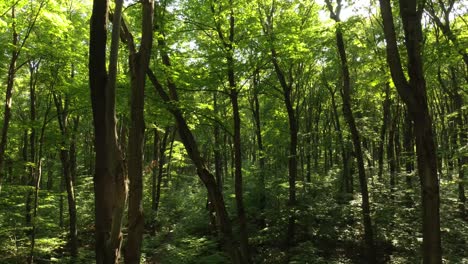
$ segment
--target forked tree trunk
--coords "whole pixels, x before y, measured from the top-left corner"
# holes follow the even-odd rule
[[[120,27],[119,26],[121,5],[116,5],[114,12],[114,18],[110,53],[109,76],[106,69],[106,53],[108,6],[108,0],[94,0],[91,21],[89,59],[89,77],[93,115],[94,130],[95,162],[94,188],[95,196],[95,242],[96,264],[118,263],[120,256],[120,251],[122,238],[121,231],[122,220],[127,196],[126,175],[126,170],[121,151],[118,144],[115,115],[115,87],[117,67],[118,44]]]
[[[209,199],[213,204],[216,214],[217,225],[221,242],[226,252],[233,262],[237,264],[246,263],[242,255],[233,235],[231,222],[228,216],[222,192],[220,191],[214,175],[207,169],[205,162],[200,153],[198,145],[180,109],[173,103],[178,101],[177,87],[170,77],[166,77],[167,85],[169,89],[169,93],[167,93],[161,83],[149,68],[147,74],[155,89],[162,99],[168,105],[168,109],[174,116],[180,137],[188,155],[194,164],[197,170],[197,174],[205,186],[208,192]],[[163,64],[167,67],[171,67],[169,55],[165,52],[166,44],[164,38],[158,38],[158,43]],[[156,25],[157,30],[161,32],[159,21]]]
[[[442,259],[439,204],[440,204],[436,149],[432,127],[432,122],[427,103],[426,86],[423,69],[422,52],[422,46],[423,37],[421,19],[424,6],[418,0],[400,0],[400,14],[405,35],[405,43],[408,59],[408,69],[409,81],[407,80],[402,66],[397,44],[395,28],[393,21],[392,8],[389,0],[380,0],[380,6],[383,22],[387,53],[387,60],[393,80],[400,96],[406,105],[414,124],[414,130],[416,145],[418,172],[420,178],[422,199],[423,245],[422,250],[424,264],[442,263]]]
[[[130,55],[129,59],[131,83],[131,114],[128,151],[127,155],[128,165],[128,173],[130,182],[129,195],[128,222],[128,235],[125,250],[125,264],[140,263],[141,247],[143,236],[144,223],[143,210],[143,170],[142,165],[144,133],[145,129],[144,114],[144,96],[146,77],[146,71],[149,65],[153,36],[153,17],[154,7],[153,0],[141,0],[142,8],[142,33],[140,46],[137,52],[133,38],[127,36],[126,40]],[[124,26],[124,32],[129,30]]]
[[[221,243],[233,263],[240,264],[245,263],[233,235],[231,222],[228,216],[223,196],[220,191],[214,175],[209,172],[199,151],[198,145],[191,131],[180,110],[173,105],[168,104],[168,109],[175,118],[181,140],[190,158],[194,164],[197,170],[197,174],[205,186],[208,192],[209,199],[212,203],[216,214],[217,227],[218,227]],[[151,70],[148,68],[148,76],[160,97],[167,103],[173,102],[178,100],[175,84],[169,81],[169,86],[172,98],[165,91],[163,87]],[[164,53],[163,59],[168,60],[168,55]]]

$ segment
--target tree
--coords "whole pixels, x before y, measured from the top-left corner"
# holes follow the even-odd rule
[[[367,181],[367,177],[365,171],[364,161],[359,130],[357,128],[352,108],[351,107],[351,83],[348,63],[343,35],[340,24],[338,24],[336,28],[336,41],[341,64],[342,84],[342,88],[341,93],[343,101],[343,112],[351,132],[351,135],[354,148],[354,154],[356,158],[358,169],[360,186],[362,198],[362,205],[361,203],[363,217],[365,242],[366,244],[367,256],[369,263],[376,263],[375,249],[372,225]],[[341,0],[337,0],[337,5],[334,10],[330,0],[326,0],[327,6],[330,13],[330,16],[336,23],[340,23]]]
[[[141,1],[142,7],[142,34],[140,46],[137,53],[133,38],[123,22],[123,34],[126,35],[126,42],[130,54],[129,59],[131,83],[131,110],[130,127],[127,158],[128,162],[128,172],[130,183],[129,195],[128,228],[128,234],[125,252],[125,263],[140,263],[141,246],[143,235],[144,224],[142,200],[143,192],[143,159],[143,144],[145,127],[144,116],[144,96],[146,76],[146,72],[149,65],[153,36],[153,18],[154,4],[152,0]]]
[[[123,1],[118,1],[114,13],[109,68],[109,74],[106,69],[106,55],[108,4],[108,0],[94,0],[93,5],[90,32],[89,59],[89,80],[93,113],[94,129],[94,143],[96,155],[95,160],[94,190],[95,194],[95,239],[96,263],[118,263],[122,238],[121,231],[122,220],[127,196],[126,170],[117,136],[115,110],[115,87],[121,10]]]
[[[393,81],[400,96],[407,106],[411,117],[414,123],[414,132],[416,147],[418,174],[421,182],[423,234],[423,249],[424,263],[442,263],[442,259],[439,204],[440,205],[436,150],[432,128],[432,122],[428,107],[422,57],[422,31],[421,18],[424,5],[415,0],[407,1],[399,1],[400,7],[400,16],[403,26],[405,37],[405,43],[408,59],[408,68],[409,82],[403,70],[397,44],[396,35],[392,12],[392,8],[389,0],[380,0],[380,6],[384,29],[387,53],[387,60]]]

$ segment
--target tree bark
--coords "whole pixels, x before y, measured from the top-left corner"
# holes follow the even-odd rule
[[[226,252],[233,262],[237,264],[246,263],[233,236],[231,222],[228,216],[223,196],[219,189],[218,185],[214,176],[206,167],[205,162],[200,153],[198,145],[181,111],[176,105],[178,101],[177,86],[170,77],[166,77],[167,85],[169,89],[169,93],[167,93],[162,85],[152,71],[148,68],[147,74],[156,91],[166,104],[167,108],[175,118],[180,138],[186,150],[188,155],[194,164],[197,170],[197,174],[207,189],[209,198],[215,208],[217,224],[221,242]],[[171,67],[169,55],[165,52],[166,44],[163,38],[159,38],[158,43],[163,64],[167,67]],[[156,23],[156,28],[161,31],[160,23]]]
[[[108,0],[94,0],[91,20],[90,35],[89,64],[89,78],[93,113],[95,157],[94,189],[95,195],[95,242],[96,264],[118,263],[120,257],[121,239],[122,241],[121,228],[122,220],[127,196],[126,171],[122,153],[118,144],[115,115],[115,86],[117,63],[119,32],[120,27],[118,25],[121,6],[116,6],[114,15],[109,66],[109,76],[106,69],[106,53],[108,6]]]
[[[153,0],[146,0],[141,1],[142,7],[142,34],[140,46],[137,53],[133,38],[127,38],[127,45],[129,49],[129,59],[131,82],[131,114],[128,151],[128,173],[130,182],[129,197],[128,222],[128,234],[125,251],[125,264],[140,263],[141,247],[143,235],[144,222],[142,198],[143,194],[143,171],[142,166],[144,131],[145,130],[144,117],[144,95],[146,76],[146,71],[149,65],[153,36],[153,19],[154,5]],[[125,26],[123,30],[128,31]]]
[[[67,193],[68,208],[69,216],[69,233],[70,253],[73,258],[77,257],[78,253],[77,226],[77,218],[76,203],[74,189],[74,184],[71,173],[71,167],[69,147],[67,143],[69,136],[69,126],[68,122],[69,116],[69,97],[65,96],[65,102],[63,103],[61,98],[57,95],[53,93],[54,100],[56,107],[58,121],[62,139],[61,138],[60,151],[60,158],[62,165],[62,169],[63,177]]]
[[[436,150],[432,128],[432,122],[427,103],[426,86],[423,69],[423,64],[421,52],[422,36],[421,18],[424,6],[418,6],[418,0],[400,0],[400,14],[405,34],[405,44],[408,56],[408,68],[409,82],[404,74],[397,45],[395,29],[393,21],[392,8],[389,0],[380,0],[380,6],[383,22],[387,53],[387,60],[393,80],[400,96],[407,106],[411,117],[414,123],[418,171],[421,185],[423,221],[423,263],[442,263],[439,203],[440,205]]]
[[[227,65],[227,77],[229,85],[229,97],[231,102],[233,114],[233,125],[234,129],[233,142],[233,160],[235,196],[237,211],[237,215],[239,226],[239,230],[240,246],[242,257],[246,263],[250,263],[250,258],[247,229],[247,219],[244,206],[243,195],[242,155],[241,144],[241,122],[239,110],[238,99],[239,91],[236,83],[235,74],[234,48],[235,18],[231,0],[231,3],[229,17],[229,31],[226,38],[222,30],[220,22],[215,19],[218,36],[225,49],[225,57]],[[215,8],[212,4],[211,9],[215,17]]]
[[[386,83],[385,86],[385,97],[383,105],[383,117],[379,143],[378,160],[378,177],[380,181],[382,181],[384,153],[385,137],[386,134],[389,121],[390,111],[391,102],[390,97],[390,84]]]
[[[258,167],[259,194],[259,213],[260,217],[259,222],[260,227],[264,228],[266,224],[265,221],[266,196],[265,189],[265,156],[263,144],[263,140],[261,130],[260,106],[259,99],[258,85],[260,80],[259,74],[258,70],[255,70],[253,78],[253,95],[252,110],[254,119],[255,129],[255,133],[258,150]]]
[[[361,144],[360,134],[356,126],[353,112],[351,106],[351,86],[349,69],[343,36],[341,26],[338,24],[336,30],[336,41],[341,64],[342,84],[343,111],[345,119],[350,129],[352,141],[353,143],[358,169],[359,180],[362,198],[361,208],[362,208],[364,231],[364,237],[366,248],[366,256],[369,263],[376,263],[377,259],[376,258],[372,223],[370,213],[369,195],[368,193],[367,178],[365,171],[364,161]],[[326,0],[327,6],[330,12],[330,16],[337,23],[340,23],[341,0],[337,1],[337,6],[335,10],[333,10],[330,0]]]

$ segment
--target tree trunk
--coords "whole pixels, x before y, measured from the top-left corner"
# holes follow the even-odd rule
[[[161,142],[158,130],[159,129],[155,128],[153,130],[153,148],[151,165],[152,167],[152,174],[151,195],[151,207],[154,212],[157,212],[157,188],[158,172],[159,164],[161,161],[159,151]]]
[[[196,167],[198,176],[202,181],[207,189],[210,201],[212,201],[214,206],[217,218],[217,224],[222,244],[226,252],[234,263],[245,263],[236,244],[233,236],[231,223],[227,213],[222,193],[220,191],[214,175],[209,172],[199,151],[198,145],[181,111],[174,104],[168,104],[168,109],[175,118],[180,137],[190,158]],[[177,87],[171,78],[167,78],[167,85],[169,88],[169,95],[164,89],[162,85],[150,69],[148,69],[148,76],[160,97],[167,103],[173,101],[178,102]],[[160,51],[163,63],[169,68],[171,65],[169,56],[164,50],[166,46],[164,39],[158,39],[158,43],[161,48]],[[157,24],[157,29],[160,29],[160,25]]]
[[[9,122],[11,118],[12,95],[14,83],[16,72],[16,62],[18,58],[19,54],[18,47],[18,35],[16,29],[15,9],[15,5],[13,5],[12,9],[12,42],[13,50],[12,52],[8,70],[7,86],[5,94],[5,101],[3,115],[3,124],[1,132],[0,145],[0,194],[1,190],[4,170],[3,171],[5,157],[5,153],[7,141],[7,135],[9,126]]]
[[[412,189],[412,174],[414,170],[414,142],[413,137],[414,139],[413,130],[413,125],[410,117],[408,111],[404,111],[404,133],[403,142],[405,151],[403,156],[404,156],[406,175],[406,182],[407,188]]]
[[[255,131],[256,139],[258,150],[258,170],[259,192],[259,211],[260,209],[259,216],[260,214],[259,224],[262,228],[266,226],[265,219],[266,198],[265,187],[265,155],[264,151],[262,135],[261,130],[260,107],[258,93],[259,74],[258,70],[254,72],[253,89],[253,102],[252,109],[254,118],[255,126]]]
[[[391,103],[390,96],[390,84],[386,82],[385,87],[385,99],[383,105],[383,118],[380,136],[379,146],[378,157],[378,177],[380,181],[382,181],[384,153],[385,136],[387,132],[387,127],[389,122],[390,110]]]
[[[336,104],[335,95],[336,91],[327,85],[328,90],[329,90],[331,95],[333,115],[335,120],[334,125],[336,131],[337,131],[340,147],[342,159],[342,179],[341,188],[343,192],[348,193],[353,193],[353,189],[351,177],[350,172],[350,167],[349,160],[350,158],[347,149],[346,144],[344,140],[338,113],[338,108]]]
[[[62,164],[62,169],[63,177],[67,193],[68,208],[69,216],[69,233],[70,253],[73,258],[77,257],[78,253],[77,230],[77,218],[76,203],[74,189],[74,184],[71,173],[71,163],[69,150],[69,146],[67,146],[67,140],[69,136],[69,127],[68,123],[69,115],[68,109],[69,105],[69,98],[70,97],[66,96],[64,104],[57,94],[53,95],[56,107],[59,126],[61,133],[60,159]]]
[[[155,200],[153,206],[154,206],[154,210],[157,214],[159,207],[160,198],[161,192],[161,186],[163,178],[164,172],[164,166],[166,163],[166,157],[165,152],[167,145],[167,139],[170,133],[171,133],[171,130],[168,126],[165,131],[163,138],[160,144],[158,163],[158,171],[157,176],[156,189]]]
[[[129,197],[128,220],[128,234],[125,252],[125,264],[140,263],[141,247],[143,235],[144,224],[142,199],[143,195],[143,174],[142,165],[144,133],[145,128],[144,119],[144,95],[146,76],[146,71],[149,65],[152,45],[153,15],[154,7],[153,0],[141,0],[143,17],[142,18],[142,36],[139,50],[137,53],[133,38],[127,38],[127,43],[130,54],[129,59],[131,82],[131,123],[130,127],[128,151],[127,157],[128,161],[128,173],[130,182]]]
[[[432,122],[427,103],[426,86],[423,69],[423,64],[421,52],[422,34],[421,18],[424,6],[418,6],[418,0],[400,0],[400,14],[405,34],[405,43],[408,59],[408,68],[409,82],[404,74],[398,49],[391,5],[389,0],[380,0],[380,5],[386,42],[387,58],[393,80],[400,96],[407,106],[411,117],[414,123],[418,171],[421,185],[423,221],[423,259],[425,264],[442,263],[439,203],[440,205],[436,150],[432,128]]]
[[[109,76],[106,69],[106,52],[107,30],[108,0],[94,0],[91,21],[89,59],[89,77],[94,127],[95,165],[94,185],[95,199],[95,242],[96,264],[118,263],[120,256],[121,240],[122,242],[121,225],[127,196],[126,171],[121,151],[118,144],[115,115],[115,87],[117,64],[119,28],[121,5],[116,5],[114,12],[114,19],[110,53]]]
[[[352,141],[353,143],[358,169],[359,180],[362,198],[361,208],[362,208],[364,231],[364,237],[366,248],[366,256],[369,263],[376,263],[375,247],[374,243],[372,221],[371,221],[368,189],[367,184],[367,177],[365,173],[365,169],[360,137],[360,134],[357,128],[351,106],[351,87],[349,69],[343,36],[341,26],[337,24],[336,33],[336,41],[341,64],[342,84],[343,114],[350,129]],[[333,9],[330,0],[326,0],[326,2],[332,18],[338,23],[340,23],[339,14],[341,7],[341,1],[339,1],[335,11]]]

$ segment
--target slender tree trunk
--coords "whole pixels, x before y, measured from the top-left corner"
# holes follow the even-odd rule
[[[335,120],[334,125],[338,135],[338,139],[340,147],[342,159],[342,191],[348,193],[353,193],[352,181],[351,179],[349,161],[350,157],[349,157],[345,141],[344,140],[338,113],[338,109],[336,104],[335,93],[336,91],[331,88],[327,86],[329,90],[331,95],[333,115]]]
[[[30,121],[32,126],[30,136],[30,157],[29,161],[32,165],[29,167],[30,173],[30,179],[34,188],[34,200],[33,207],[31,239],[30,253],[28,259],[28,263],[33,263],[34,255],[35,242],[36,230],[36,221],[38,206],[38,200],[40,177],[41,170],[40,172],[42,149],[42,144],[45,124],[45,120],[43,127],[40,140],[40,146],[41,150],[36,161],[36,150],[35,146],[36,138],[36,131],[34,127],[34,124],[36,120],[36,93],[37,75],[40,61],[36,63],[32,61],[29,62],[30,80],[29,86],[30,90]],[[44,120],[48,119],[47,118],[49,108],[47,108],[46,114]]]
[[[240,264],[245,262],[242,258],[242,256],[233,236],[231,222],[228,216],[223,196],[219,189],[215,176],[209,172],[201,155],[196,141],[181,111],[171,103],[168,109],[175,118],[180,137],[190,158],[196,167],[198,176],[204,184],[208,192],[209,199],[213,202],[216,214],[217,225],[219,232],[221,242],[226,252],[230,257],[233,263]],[[160,97],[167,103],[173,101],[178,102],[177,87],[170,77],[166,79],[169,90],[169,95],[164,88],[149,68],[148,71],[148,76]],[[169,55],[165,52],[166,44],[164,39],[158,38],[158,44],[161,48],[160,51],[163,63],[168,67],[171,67]],[[161,28],[158,22],[156,27],[160,32]]]
[[[406,175],[406,182],[407,188],[412,189],[412,174],[414,170],[414,142],[413,137],[414,139],[413,130],[413,125],[410,117],[408,111],[404,111],[404,134],[403,141],[405,152],[404,151],[404,156]]]
[[[395,134],[397,118],[397,113],[393,113],[395,114],[389,116],[390,124],[387,145],[387,158],[390,176],[390,191],[392,194],[392,198],[394,197],[393,194],[395,190],[396,185],[395,180],[396,168],[395,143]]]
[[[165,131],[163,138],[160,144],[158,168],[157,180],[156,185],[156,192],[154,206],[154,210],[157,214],[159,207],[160,198],[161,192],[161,186],[163,178],[164,172],[164,166],[166,163],[166,155],[165,153],[167,145],[167,141],[168,137],[171,132],[171,130],[168,126]]]
[[[294,245],[295,229],[295,220],[296,218],[294,213],[297,202],[296,199],[296,189],[297,167],[297,148],[298,132],[296,114],[293,104],[294,104],[292,97],[292,79],[288,84],[284,73],[279,64],[277,58],[278,58],[276,50],[272,47],[270,47],[271,56],[275,71],[283,91],[283,99],[287,112],[288,118],[290,142],[289,142],[288,165],[288,179],[289,187],[288,202],[289,212],[287,232],[285,243],[288,247]]]
[[[215,175],[216,181],[218,185],[218,187],[221,193],[223,190],[223,165],[222,148],[222,144],[220,136],[220,129],[219,125],[216,121],[214,124],[214,131],[213,129],[214,137],[214,155]],[[217,93],[216,91],[213,95],[213,107],[215,116],[219,112],[218,101],[217,97],[218,97]]]
[[[12,95],[16,73],[16,62],[18,58],[19,54],[18,47],[18,35],[16,29],[15,9],[15,5],[13,5],[12,9],[12,42],[13,50],[12,52],[8,70],[7,86],[5,94],[5,99],[3,115],[3,124],[1,132],[0,145],[0,194],[1,192],[2,182],[3,178],[4,170],[3,170],[5,157],[5,153],[7,141],[7,135],[9,126],[9,122],[11,118]]]
[[[464,118],[463,111],[464,113],[463,107],[464,103],[455,73],[455,71],[452,67],[450,70],[451,72],[452,90],[451,95],[455,111],[457,111],[457,115],[455,119],[456,125],[456,131],[455,136],[459,135],[458,136],[458,146],[464,146],[468,143],[467,138],[467,133]],[[468,171],[467,167],[468,161],[468,155],[458,155],[457,161],[458,165],[458,196],[459,208],[460,214],[462,219],[466,219],[466,206],[465,183],[465,175]]]
[[[255,125],[255,131],[256,139],[258,150],[258,164],[259,190],[260,192],[259,197],[259,201],[260,219],[259,221],[260,227],[265,227],[265,212],[266,204],[265,181],[265,156],[263,144],[263,140],[261,130],[260,105],[258,96],[258,92],[259,74],[257,70],[254,74],[253,87],[253,113]]]
[[[152,174],[151,195],[152,199],[151,200],[151,207],[154,212],[157,212],[157,185],[159,168],[159,164],[161,161],[159,151],[161,143],[159,133],[157,128],[153,128],[153,143],[152,162],[151,160],[152,168]]]
[[[385,86],[385,99],[383,105],[383,118],[380,136],[379,146],[378,157],[378,177],[380,181],[382,181],[384,153],[384,150],[385,136],[387,132],[387,127],[389,122],[390,110],[391,103],[390,96],[390,84],[386,83]]]
[[[139,50],[137,53],[133,38],[127,38],[127,43],[130,54],[129,59],[131,82],[131,123],[130,127],[128,151],[127,157],[128,161],[128,173],[130,182],[129,197],[128,220],[128,233],[125,254],[125,264],[140,263],[141,247],[143,236],[144,223],[142,198],[143,196],[143,173],[142,164],[144,133],[145,128],[144,117],[144,95],[146,76],[146,71],[149,65],[152,45],[153,19],[154,5],[153,0],[141,0],[143,17],[142,18],[142,36]]]
[[[420,178],[422,199],[423,245],[423,260],[425,264],[442,263],[439,203],[440,205],[436,150],[432,128],[432,122],[428,107],[421,49],[423,35],[421,21],[423,7],[418,0],[400,0],[400,14],[405,34],[405,42],[408,59],[408,69],[409,81],[407,80],[402,68],[401,61],[397,45],[395,29],[393,21],[392,8],[389,0],[380,0],[380,5],[383,21],[387,52],[387,59],[393,80],[400,96],[407,106],[411,117],[414,123],[414,130],[416,145],[418,172]]]
[[[343,36],[341,26],[337,24],[336,33],[336,42],[341,63],[342,85],[343,111],[345,119],[350,129],[352,141],[354,146],[355,153],[358,169],[359,180],[362,198],[361,208],[362,208],[364,231],[364,238],[366,246],[366,256],[369,263],[376,263],[377,259],[376,258],[372,223],[370,213],[369,197],[367,183],[367,177],[365,173],[364,159],[361,145],[360,134],[357,128],[351,106],[351,87],[349,69]],[[330,0],[326,0],[326,2],[332,18],[338,23],[340,23],[339,15],[339,10],[341,10],[341,1],[339,1],[336,10],[333,10]]]
[[[77,218],[76,203],[74,189],[74,184],[71,173],[71,164],[70,159],[69,146],[67,146],[67,140],[69,136],[69,127],[68,123],[69,115],[68,111],[69,103],[69,98],[67,95],[63,104],[61,97],[60,99],[58,95],[54,94],[53,96],[56,107],[58,120],[62,138],[61,142],[60,151],[60,158],[62,165],[62,169],[63,177],[67,193],[68,208],[69,216],[69,232],[70,253],[73,258],[77,257],[78,253],[77,226]]]
[[[237,216],[239,224],[239,228],[240,246],[242,257],[246,263],[250,263],[250,257],[248,241],[247,226],[247,219],[244,206],[243,195],[242,155],[241,144],[241,124],[238,101],[239,90],[238,90],[235,78],[234,51],[233,41],[234,42],[235,19],[232,7],[232,1],[230,1],[229,27],[228,40],[224,35],[219,22],[215,20],[219,38],[223,44],[226,52],[227,72],[229,87],[229,96],[231,101],[233,113],[233,124],[234,128],[233,143],[233,166],[234,176],[235,198],[237,210]],[[214,5],[212,8],[213,15],[215,15]]]

